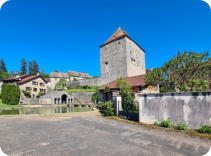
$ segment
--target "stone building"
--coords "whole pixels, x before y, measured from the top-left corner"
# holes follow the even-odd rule
[[[41,97],[40,96],[39,103],[40,104],[44,104],[55,105],[64,104],[69,105],[73,105],[74,103],[74,97],[68,94],[67,92],[63,91],[50,91],[49,93]]]
[[[20,76],[20,75],[13,77],[1,80],[6,84],[14,84],[18,85],[21,91],[26,91],[30,92],[30,98],[36,98],[37,95],[39,95],[39,93],[43,93],[43,94],[47,93],[47,83],[44,78],[40,75],[39,74],[37,75],[26,75]],[[24,96],[21,96],[21,101],[23,97]]]
[[[71,86],[78,86],[76,85],[84,86],[82,85],[99,86],[104,85],[121,77],[126,78],[124,77],[129,77],[141,75],[146,74],[145,59],[145,52],[125,31],[120,28],[118,28],[116,32],[102,45],[100,47],[100,68],[101,76],[100,78],[96,78],[84,80],[73,81],[68,84]]]
[[[69,81],[70,82],[83,79],[89,79],[93,77],[91,76],[87,73],[81,72],[80,72],[69,71],[65,73],[57,72],[52,72],[50,76],[50,88],[53,90],[54,89],[57,82],[62,78],[66,80],[68,84]]]

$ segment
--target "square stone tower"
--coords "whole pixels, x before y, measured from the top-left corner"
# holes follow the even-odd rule
[[[139,75],[146,74],[145,63],[145,51],[135,42],[131,39],[127,33],[120,28],[118,28],[116,32],[102,45],[100,47],[100,63],[101,77],[107,79],[111,81],[115,80],[121,77],[130,77]]]

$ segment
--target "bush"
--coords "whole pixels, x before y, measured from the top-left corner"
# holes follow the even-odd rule
[[[175,128],[175,129],[182,130],[187,130],[189,128],[184,124],[178,124]]]
[[[39,97],[44,95],[44,93],[40,92],[39,92],[37,96],[35,97],[37,98],[41,98]]]
[[[92,96],[92,102],[95,104],[99,103],[98,102],[98,93],[99,95],[98,90],[96,90],[94,94]]]
[[[206,133],[211,134],[211,126],[203,125],[203,127],[202,125],[198,131],[201,133]]]
[[[0,100],[1,98],[1,92],[0,94]]]
[[[31,93],[28,91],[22,91],[25,96],[29,98],[31,97]]]
[[[157,120],[156,122],[155,120],[154,125],[159,126],[160,126],[160,124]]]
[[[172,127],[172,124],[170,120],[163,120],[160,124],[161,127],[165,127],[168,128]]]
[[[15,105],[19,104],[20,98],[20,90],[18,86],[14,85],[3,84],[2,87],[2,102],[6,104]]]
[[[114,114],[114,107],[112,102],[110,101],[103,103],[98,105],[99,107],[100,112],[105,116],[113,116]]]

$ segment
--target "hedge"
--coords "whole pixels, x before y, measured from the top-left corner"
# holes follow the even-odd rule
[[[20,98],[20,91],[19,87],[15,85],[4,84],[3,83],[2,88],[1,94],[2,102],[6,104],[15,105],[19,104]]]

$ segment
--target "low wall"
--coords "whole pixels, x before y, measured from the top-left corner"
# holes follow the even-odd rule
[[[92,95],[95,93],[93,92],[72,92],[72,96],[74,97],[74,104],[87,105],[92,105],[93,104],[92,99]]]
[[[105,78],[101,78],[101,77],[99,78],[84,79],[83,79],[75,81],[72,81],[68,82],[68,85],[71,86],[86,86],[84,85],[93,86],[101,86],[106,84],[112,81],[110,80]]]
[[[139,99],[139,121],[142,122],[152,124],[156,121],[160,121],[169,119],[174,123],[172,124],[177,125],[179,123],[185,124],[192,128],[198,128],[202,125],[211,125],[211,92],[200,92],[196,93],[175,93],[153,94],[139,94],[137,95]]]

